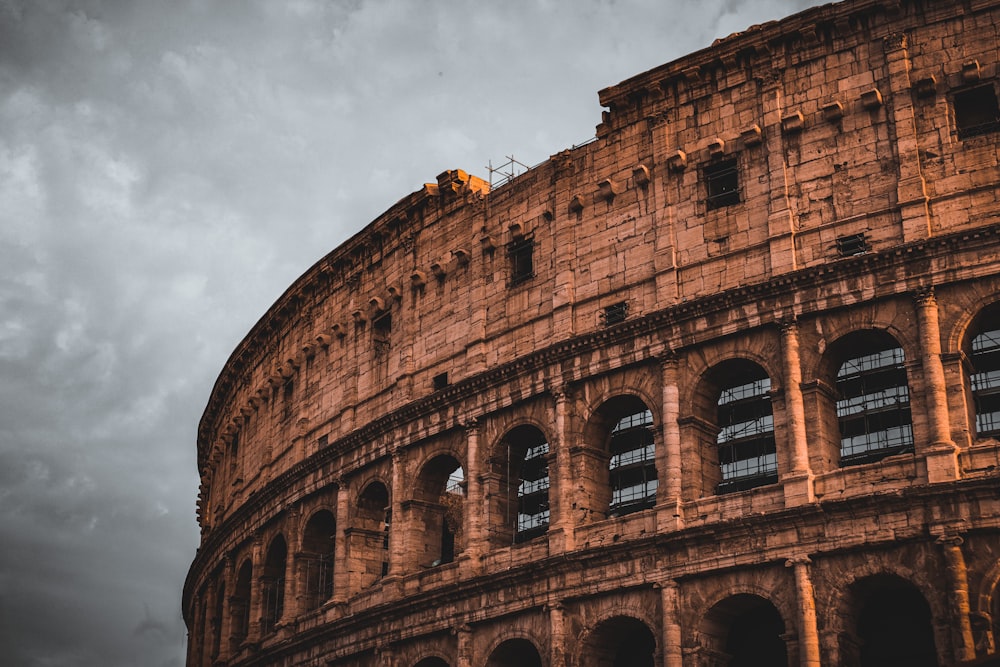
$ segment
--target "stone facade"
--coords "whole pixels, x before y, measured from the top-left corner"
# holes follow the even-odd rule
[[[604,113],[595,141],[566,151],[498,187],[456,169],[405,198],[299,278],[247,335],[223,368],[198,429],[201,545],[185,585],[183,608],[190,635],[188,665],[476,666],[949,665],[994,655],[1000,636],[1000,228],[998,0],[848,0],[757,27],[600,92]]]

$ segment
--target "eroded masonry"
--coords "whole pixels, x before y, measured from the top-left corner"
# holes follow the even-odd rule
[[[997,0],[847,0],[754,28],[599,92],[604,112],[594,141],[559,154],[498,188],[456,169],[406,197],[300,277],[252,329],[223,367],[198,429],[201,544],[185,585],[183,608],[190,635],[188,665],[463,667],[493,666],[951,665],[996,654],[1000,634],[1000,84]]]

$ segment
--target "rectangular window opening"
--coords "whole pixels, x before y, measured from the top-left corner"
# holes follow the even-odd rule
[[[628,302],[620,302],[615,304],[605,307],[601,316],[605,326],[610,326],[622,322],[627,318],[628,310]]]
[[[733,158],[705,166],[703,172],[707,189],[707,197],[706,202],[708,211],[740,203],[739,186],[739,179],[736,159]]]
[[[510,286],[517,285],[530,279],[534,276],[533,261],[533,251],[534,243],[532,238],[528,237],[523,237],[510,242],[507,247],[507,252],[510,263]]]
[[[963,139],[993,132],[1000,130],[1000,108],[994,88],[992,84],[986,84],[955,93],[953,99],[958,137]]]
[[[434,376],[432,380],[433,384],[433,389],[436,391],[446,388],[449,385],[448,374],[449,373],[445,372]]]
[[[858,234],[839,236],[836,240],[837,249],[840,256],[844,257],[857,255],[866,253],[869,249],[866,237],[864,233],[858,233]]]

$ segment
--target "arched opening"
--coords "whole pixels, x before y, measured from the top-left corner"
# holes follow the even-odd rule
[[[410,514],[411,538],[419,564],[424,567],[433,567],[453,562],[461,549],[463,534],[463,515],[465,488],[464,472],[458,461],[450,455],[439,455],[430,460],[423,468],[416,479],[413,499],[407,503],[407,509]]]
[[[504,641],[490,654],[485,667],[542,667],[543,663],[540,655],[534,644],[527,639],[517,638]]]
[[[491,500],[490,538],[493,543],[500,545],[523,542],[546,533],[549,523],[549,483],[548,460],[549,447],[546,436],[534,426],[524,425],[514,428],[505,435],[490,461],[490,472],[487,476],[487,493]]]
[[[715,424],[718,428],[716,440],[720,477],[716,492],[720,494],[744,490],[775,483],[779,480],[772,408],[770,393],[771,381],[766,371],[756,363],[743,359],[732,359],[717,365],[710,373],[710,379],[718,393]]]
[[[330,511],[320,510],[311,516],[304,529],[300,559],[300,581],[306,610],[315,609],[331,598],[333,593],[334,553],[336,534],[335,518]]]
[[[376,481],[368,484],[359,496],[353,526],[345,533],[349,554],[348,564],[351,591],[357,591],[369,587],[389,573],[389,530],[392,517],[389,492],[385,485]]]
[[[234,589],[233,596],[230,601],[230,611],[231,633],[230,638],[234,648],[239,646],[248,636],[250,624],[250,600],[252,581],[252,562],[248,559],[243,562],[238,572]]]
[[[260,580],[262,612],[262,631],[266,633],[273,631],[281,619],[284,611],[284,597],[287,555],[287,546],[283,537],[279,534],[272,541],[268,549]]]
[[[975,415],[976,435],[982,438],[1000,436],[1000,304],[994,304],[986,309],[976,317],[968,336],[969,343],[966,351],[972,367],[970,381]]]
[[[429,657],[421,660],[413,667],[449,667],[449,663],[443,659],[435,656],[436,657]]]
[[[845,664],[857,664],[863,667],[936,667],[938,663],[930,607],[921,593],[907,581],[891,575],[876,575],[856,581],[849,590],[850,606],[854,620],[853,633],[849,632],[843,637],[841,662]]]
[[[886,332],[871,330],[846,335],[830,348],[837,366],[836,379],[837,402],[836,409],[840,433],[840,466],[846,466],[874,462],[887,456],[914,450],[908,385],[904,361],[904,352],[895,339]]]
[[[578,500],[582,510],[590,509],[599,517],[619,517],[655,506],[658,481],[655,460],[655,426],[652,413],[644,402],[636,396],[623,395],[609,399],[596,410],[587,426],[585,439],[599,447],[584,465],[587,469],[582,478],[591,480],[586,489],[589,502]]]
[[[655,661],[656,642],[654,634],[645,623],[634,618],[625,616],[618,616],[606,620],[599,624],[586,639],[581,649],[580,666],[585,667],[654,667]]]
[[[785,624],[779,612],[771,602],[759,596],[750,594],[737,594],[723,600],[712,607],[706,615],[700,628],[702,639],[710,664],[714,667],[755,667],[759,665],[782,666],[788,663],[786,646],[782,636],[785,631]]]

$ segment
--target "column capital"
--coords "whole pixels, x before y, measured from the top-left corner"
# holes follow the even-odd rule
[[[964,538],[960,535],[956,533],[947,533],[938,537],[935,541],[935,544],[957,546],[961,546],[964,542]]]
[[[931,285],[917,288],[913,293],[914,299],[919,305],[936,305],[935,287]]]
[[[473,432],[478,432],[482,422],[482,418],[478,416],[460,418],[460,426],[466,433]]]
[[[812,562],[808,555],[804,554],[792,556],[786,559],[785,563],[785,567],[791,568],[797,565],[810,565]]]

